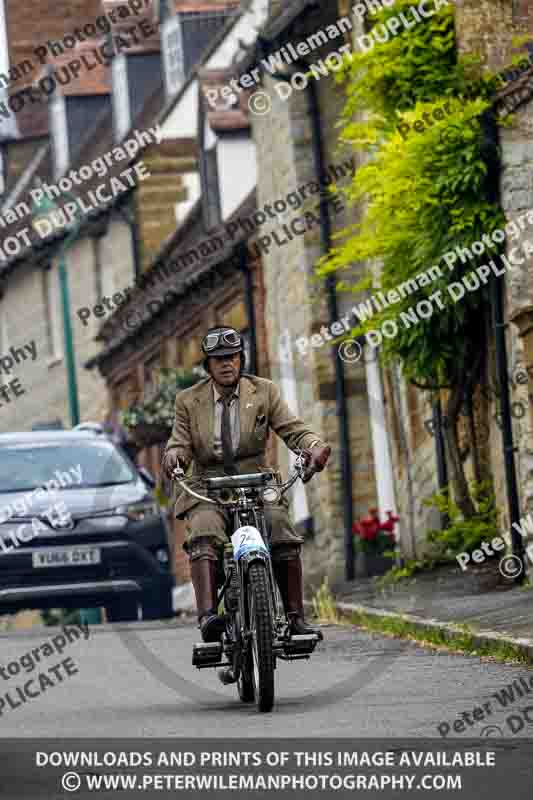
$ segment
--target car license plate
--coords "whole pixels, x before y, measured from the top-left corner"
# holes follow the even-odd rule
[[[90,547],[85,547],[59,548],[40,550],[32,554],[33,568],[39,568],[69,566],[84,566],[97,564],[101,563],[101,552],[100,548]]]

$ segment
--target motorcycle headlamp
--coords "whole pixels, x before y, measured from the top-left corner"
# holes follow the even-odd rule
[[[264,503],[273,505],[278,504],[281,496],[279,490],[273,487],[268,487],[263,490],[261,495]]]

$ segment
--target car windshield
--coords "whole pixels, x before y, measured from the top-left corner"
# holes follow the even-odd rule
[[[69,440],[68,442],[39,444],[10,445],[2,447],[0,459],[0,493],[24,491],[38,488],[55,479],[61,488],[69,489],[110,486],[132,482],[136,480],[135,474],[126,460],[111,442],[103,441],[83,441]]]

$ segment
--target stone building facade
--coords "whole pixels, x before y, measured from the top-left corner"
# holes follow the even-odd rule
[[[123,140],[157,125],[157,117],[167,102],[160,41],[160,14],[164,6],[171,16],[173,3],[146,2],[136,17],[136,24],[144,23],[144,34],[115,56],[122,66],[118,70],[115,63],[82,70],[77,78],[59,87],[59,97],[66,103],[53,111],[51,103],[27,104],[8,127],[0,125],[0,158],[4,179],[0,186],[0,208],[5,216],[23,201],[31,212],[0,227],[0,246],[27,226],[32,247],[23,249],[12,258],[0,257],[0,354],[35,339],[38,355],[36,363],[23,362],[15,375],[21,378],[25,394],[0,409],[0,431],[14,431],[53,421],[69,427],[68,381],[63,339],[63,316],[60,297],[59,265],[63,251],[68,277],[76,378],[81,420],[104,419],[110,409],[104,383],[98,373],[85,370],[83,365],[101,349],[96,339],[104,315],[92,311],[107,297],[133,286],[164,240],[172,234],[176,226],[175,206],[185,195],[180,175],[195,162],[189,146],[179,149],[171,139],[160,147],[140,146],[137,161],[143,160],[149,178],[119,195],[118,201],[87,214],[67,250],[60,235],[43,240],[34,232],[34,213],[29,192],[42,182],[55,186],[67,170],[83,168],[114,150]],[[35,16],[22,13],[18,4],[3,0],[9,49],[6,71],[23,61],[33,62],[34,70],[8,87],[12,94],[43,75],[44,66],[32,52],[43,42],[62,42],[71,30],[94,24],[96,19],[117,11],[115,0],[67,4],[38,3]],[[186,54],[191,62],[226,20],[224,13],[235,8],[234,0],[211,2],[207,0],[175,1],[175,11],[185,16],[187,25],[198,23],[189,32]],[[100,46],[103,35],[99,28],[94,36],[70,49],[53,57],[48,46],[48,66],[61,70],[73,57],[82,58],[93,47]],[[129,162],[113,161],[106,177],[83,183],[78,194],[94,189],[127,167]],[[55,203],[60,206],[68,200],[61,194]],[[204,29],[199,17],[207,16]]]
[[[265,281],[268,288],[266,314],[272,376],[275,381],[292,380],[296,383],[299,412],[333,449],[332,461],[319,481],[309,483],[307,494],[310,511],[315,521],[315,535],[305,550],[306,575],[316,583],[326,574],[332,584],[342,580],[346,563],[344,534],[343,499],[346,490],[341,470],[341,449],[346,445],[340,440],[335,390],[334,360],[337,350],[326,344],[318,349],[309,344],[304,355],[298,340],[308,340],[330,322],[325,283],[315,279],[315,267],[323,252],[320,225],[316,224],[304,234],[263,254]],[[266,74],[260,87],[268,96],[273,109],[268,115],[253,117],[253,133],[258,151],[258,207],[270,204],[317,179],[309,90],[292,92],[286,101],[281,98],[288,93],[277,88],[284,80]],[[345,367],[345,394],[348,416],[349,439],[347,444],[352,458],[352,509],[354,519],[366,515],[368,508],[376,505],[374,464],[364,364],[354,363]],[[328,170],[337,169],[338,185],[347,185],[353,174],[353,154],[339,149],[335,125],[343,106],[342,93],[331,74],[316,83],[316,103],[322,139],[323,158]],[[340,17],[340,7],[335,3],[304,14],[287,30],[281,32],[277,47],[287,38],[297,44]],[[329,204],[332,229],[336,232],[354,220],[339,198]],[[305,199],[299,212],[318,212],[318,194]],[[351,303],[338,295],[338,317],[342,318]],[[334,47],[318,48],[309,61],[323,59]],[[291,361],[283,357],[287,341],[293,349]]]
[[[176,227],[176,205],[187,197],[181,175],[197,168],[195,150],[190,140],[176,142],[170,136],[158,147],[156,134],[158,117],[169,102],[167,66],[162,61],[160,50],[170,46],[157,16],[166,4],[167,19],[173,15],[172,3],[154,3],[150,0],[138,16],[145,24],[143,42],[122,54],[120,75],[112,67],[83,73],[63,90],[66,108],[59,125],[50,124],[50,108],[43,102],[30,130],[22,112],[16,128],[0,129],[0,152],[3,158],[5,180],[0,198],[4,210],[23,200],[31,209],[30,192],[44,182],[50,186],[59,182],[66,169],[80,169],[109,154],[133,136],[139,143],[138,155],[125,161],[114,155],[105,178],[108,196],[110,178],[143,160],[143,170],[150,176],[133,188],[120,192],[115,202],[94,209],[81,219],[75,236],[65,251],[65,229],[45,238],[34,233],[34,212],[0,229],[0,244],[28,224],[32,246],[8,261],[0,260],[0,355],[34,340],[37,350],[37,360],[22,362],[10,377],[20,378],[24,394],[0,409],[0,431],[30,430],[34,426],[53,423],[66,428],[71,426],[68,371],[65,357],[59,271],[63,255],[66,268],[80,420],[104,422],[151,387],[158,366],[180,364],[176,354],[142,352],[147,358],[134,371],[139,384],[121,380],[108,386],[101,373],[85,368],[103,347],[97,338],[124,290],[134,291],[142,285],[144,272]],[[62,39],[72,26],[82,26],[118,6],[116,2],[75,4],[68,14],[62,4],[51,14],[48,28],[43,5],[40,28],[15,30],[20,15],[9,7],[10,65],[25,55],[17,44],[40,43],[43,37]],[[234,0],[176,0],[175,9],[187,30],[185,53],[188,69],[236,7]],[[158,473],[160,461],[150,452],[141,454],[141,461]],[[93,176],[78,193],[96,190],[105,179]],[[57,154],[63,155],[69,150],[70,162],[58,171]],[[150,143],[136,135],[151,130]],[[59,26],[56,11],[63,14],[63,25]],[[66,57],[57,57],[55,67],[64,62]],[[85,129],[79,130],[80,117],[84,120]],[[78,57],[86,45],[76,47]],[[71,146],[65,149],[65,135]]]
[[[255,337],[256,372],[278,383],[287,402],[334,448],[330,467],[319,478],[298,491],[293,504],[297,522],[307,523],[304,556],[307,579],[316,586],[326,574],[333,585],[342,580],[346,566],[346,503],[354,520],[366,514],[371,506],[400,512],[403,555],[421,555],[425,531],[440,521],[423,503],[438,488],[437,443],[433,426],[434,409],[424,395],[403,381],[396,369],[379,369],[367,359],[339,361],[338,351],[323,332],[336,318],[352,320],[353,294],[333,291],[331,283],[316,278],[316,266],[333,234],[357,220],[360,210],[347,207],[319,181],[347,186],[362,160],[339,146],[337,122],[344,103],[343,91],[334,81],[335,65],[314,77],[311,87],[286,82],[363,33],[357,22],[335,40],[315,47],[304,63],[278,64],[279,75],[260,64],[281,47],[304,42],[351,12],[348,0],[318,5],[308,0],[267,4],[253,1],[216,39],[169,102],[162,80],[152,87],[134,120],[139,129],[160,123],[164,141],[141,152],[153,177],[117,207],[91,219],[67,255],[80,402],[83,419],[118,419],[119,412],[152,391],[160,366],[198,367],[200,334],[212,323],[226,322]],[[58,343],[62,340],[58,310],[47,316],[47,304],[57,293],[57,242],[51,242],[4,271],[0,304],[0,352],[31,339],[37,341],[38,362],[21,366],[27,394],[0,415],[0,430],[20,429],[56,418],[68,425],[67,378]],[[533,426],[529,398],[533,369],[533,281],[530,259],[508,275],[506,302],[509,371],[515,379],[511,401],[525,404],[528,413],[513,420],[521,507],[530,511],[533,497]],[[478,52],[493,70],[510,62],[514,34],[532,32],[526,3],[509,0],[456,0],[455,9],[460,52]],[[513,127],[502,130],[502,205],[510,220],[533,208],[531,117],[532,101],[522,104]],[[507,505],[497,396],[480,393],[475,399],[475,424],[486,431],[476,465],[466,417],[460,423],[467,475],[473,478],[477,467],[493,478],[505,529]],[[49,130],[41,122],[29,138],[4,142],[14,186],[41,145],[46,149],[31,177],[53,180],[53,153],[40,138]],[[214,259],[178,260],[213,232],[214,220],[225,223],[254,218],[251,226],[239,226]],[[97,95],[109,103],[98,133],[79,157],[89,159],[114,145],[116,138],[110,92],[102,79]],[[135,286],[131,299],[104,317],[91,313],[85,326],[75,310],[96,305],[101,296]],[[259,82],[234,98],[221,95],[231,77],[258,68]],[[141,451],[139,461],[158,475],[163,441]],[[187,567],[179,547],[181,532],[176,526],[178,579],[187,579]],[[225,3],[177,2],[176,9],[225,8]],[[268,114],[249,100],[257,90],[268,100]],[[489,340],[489,383],[494,386],[494,342]],[[272,222],[262,210],[284,202],[285,207]],[[351,486],[344,481],[345,453],[351,458]],[[276,451],[283,472],[290,464],[284,447]],[[144,324],[127,328],[128,313],[138,313]],[[357,279],[366,265],[355,265],[345,278]],[[154,38],[146,57],[160,58]],[[289,227],[295,216],[304,221],[298,232]],[[223,100],[213,108],[205,100],[218,94]],[[157,310],[144,315],[148,302],[156,302]],[[289,209],[288,198],[300,197]],[[216,185],[225,187],[216,199]],[[515,378],[526,373],[528,383]],[[60,35],[52,25],[49,36]]]
[[[336,349],[327,346],[302,353],[302,341],[317,335],[332,320],[324,282],[314,281],[314,267],[324,251],[318,192],[312,191],[290,210],[287,199],[301,187],[318,183],[319,174],[316,157],[316,127],[306,94],[295,91],[288,102],[281,102],[270,77],[265,76],[260,87],[272,100],[272,112],[263,116],[247,114],[254,150],[246,175],[256,174],[250,198],[236,207],[226,163],[238,168],[241,182],[244,176],[243,160],[252,154],[242,139],[231,144],[236,134],[222,119],[245,109],[250,92],[241,94],[238,104],[222,102],[220,110],[210,109],[207,117],[211,130],[207,140],[217,139],[218,167],[223,188],[222,208],[234,208],[234,219],[249,220],[239,226],[239,236],[245,235],[247,258],[253,271],[257,373],[274,379],[286,400],[333,448],[333,457],[328,471],[294,495],[293,508],[296,523],[305,525],[304,561],[307,579],[316,586],[326,574],[333,584],[343,579],[346,567],[344,502],[345,494],[341,471],[342,451],[346,444],[340,439],[335,369]],[[231,322],[242,329],[243,321],[238,302],[233,312],[226,303],[239,301],[241,277],[234,286],[229,273],[225,284],[199,309],[186,307],[194,300],[194,284],[181,298],[167,303],[146,342],[148,348],[169,352],[176,358],[175,341],[179,342],[179,362],[185,366],[197,363],[200,332],[213,322]],[[374,462],[364,364],[347,366],[344,387],[349,418],[347,450],[353,455],[352,512],[355,518],[365,515],[369,507],[376,505]],[[243,29],[228,32],[228,40],[207,55],[199,77],[191,76],[163,124],[164,135],[183,140],[195,132],[199,92],[210,88],[212,98],[217,80],[224,83],[222,69],[245,70],[240,62],[232,68],[230,41],[244,38],[251,54],[256,46],[257,34],[243,25]],[[347,183],[354,171],[350,153],[339,153],[335,124],[342,106],[342,96],[331,75],[318,86],[317,107],[324,170],[329,182]],[[104,326],[101,333],[105,348],[95,361],[113,388],[139,369],[145,354],[141,346],[115,342]],[[263,25],[278,24],[281,35],[306,37],[338,17],[338,8],[318,9],[309,17],[303,1],[294,9],[273,10]],[[150,269],[172,262],[181,250],[191,249],[195,238],[185,233],[193,223],[195,210],[190,208],[175,234]],[[326,207],[333,232],[340,229],[354,218],[339,199],[330,197]],[[307,221],[306,230],[287,238],[288,223],[294,216]],[[285,210],[271,223],[263,209],[284,203]],[[177,291],[188,271],[181,267],[168,283]],[[279,464],[284,472],[290,467],[284,447],[278,447]],[[159,454],[156,449],[141,456],[155,469]],[[337,314],[342,317],[349,306],[339,294]],[[196,266],[194,283],[201,280],[200,267]],[[193,175],[185,177],[187,186],[194,187]],[[201,203],[209,202],[202,183]]]
[[[387,377],[389,420],[392,437],[398,502],[401,516],[411,521],[411,555],[420,555],[424,549],[424,536],[428,528],[439,527],[438,516],[423,505],[423,501],[438,489],[436,440],[432,408],[427,397],[413,387],[399,383],[398,393],[404,399],[393,404],[392,377],[390,370]],[[515,264],[505,277],[505,297],[506,337],[515,456],[520,508],[523,514],[531,511],[533,498],[531,389],[532,371],[532,318],[531,271],[533,262],[530,256],[521,264]],[[491,71],[498,72],[511,64],[518,51],[513,42],[516,36],[533,34],[533,15],[530,3],[507,0],[456,0],[454,4],[458,48],[461,55],[476,54]],[[509,531],[510,524],[504,464],[499,395],[500,391],[496,373],[494,331],[488,324],[487,369],[473,402],[474,435],[477,439],[477,470],[472,445],[472,429],[467,410],[460,419],[459,436],[467,478],[474,479],[477,475],[493,480],[497,504],[501,510],[500,525],[503,532]],[[508,221],[516,220],[533,208],[532,151],[533,63],[527,73],[508,70],[500,94],[518,94],[529,84],[532,100],[524,102],[517,111],[512,126],[500,128],[501,158],[500,201]],[[533,233],[528,224],[519,241],[533,241]],[[527,59],[527,51],[523,46],[520,51]]]

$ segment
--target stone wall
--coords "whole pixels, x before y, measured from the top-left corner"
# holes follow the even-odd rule
[[[60,419],[66,428],[70,427],[66,368],[64,357],[54,358],[47,351],[46,317],[43,290],[42,268],[33,263],[19,268],[12,273],[6,286],[2,306],[7,318],[6,323],[9,346],[19,347],[29,341],[36,340],[37,358],[35,362],[25,361],[13,373],[13,377],[20,377],[26,393],[15,402],[0,408],[0,432],[30,430],[33,424]],[[102,420],[106,413],[108,404],[104,381],[96,372],[84,370],[83,364],[100,350],[94,338],[102,321],[92,315],[84,327],[76,311],[82,307],[93,307],[97,302],[95,276],[95,256],[93,239],[84,237],[70,249],[67,255],[71,317],[81,420]],[[133,283],[131,245],[129,229],[122,221],[110,223],[107,235],[101,241],[101,253],[104,293],[113,287],[117,291]],[[51,268],[53,277],[58,339],[62,354],[64,351],[63,326],[58,273],[58,261],[56,257]]]
[[[304,355],[295,343],[297,339],[315,334],[329,321],[324,282],[316,280],[314,270],[321,254],[320,231],[318,224],[304,236],[295,237],[292,241],[263,255],[266,296],[266,317],[272,378],[277,383],[287,374],[287,366],[279,360],[279,339],[287,335],[292,343],[292,353],[300,415],[334,448],[330,465],[325,474],[313,480],[306,488],[309,510],[315,522],[315,533],[303,549],[307,580],[316,585],[326,574],[332,583],[342,579],[344,571],[344,537],[339,430],[335,400],[334,349],[326,345],[318,348],[310,347]],[[295,91],[283,102],[273,85],[279,82],[267,75],[261,88],[268,93],[272,103],[272,110],[268,115],[252,117],[253,137],[257,147],[258,169],[258,208],[285,196],[303,184],[316,179],[312,145],[312,133],[307,91]],[[365,515],[369,507],[376,504],[374,467],[368,415],[364,365],[346,365],[346,388],[349,416],[350,450],[353,468],[353,501],[354,518]],[[315,83],[318,94],[326,164],[338,164],[353,154],[339,151],[337,122],[343,103],[343,95],[330,76]],[[338,15],[334,4],[328,9],[320,9],[290,41],[297,42],[333,21]],[[354,211],[332,212],[332,226],[334,231],[355,220]],[[351,297],[339,297],[339,317],[353,302]],[[317,209],[317,194],[295,214]],[[316,62],[326,54],[315,51],[309,60]],[[280,447],[282,469],[286,469],[285,449]],[[343,42],[328,45],[330,52]]]
[[[425,550],[425,535],[428,530],[439,526],[440,518],[435,510],[426,506],[424,501],[438,490],[436,451],[436,441],[432,431],[432,407],[427,397],[402,380],[397,368],[391,367],[383,371],[383,381],[391,455],[393,463],[397,509],[400,520],[398,525],[402,555],[407,558],[420,557]]]
[[[530,400],[533,389],[533,347],[528,354],[528,339],[530,335],[528,315],[533,303],[533,259],[530,255],[522,265],[515,265],[506,275],[506,316],[514,322],[506,330],[509,373],[515,385],[511,385],[511,401],[514,405],[513,424],[514,445],[517,449],[516,463],[521,512],[530,512],[533,507],[533,425]],[[514,3],[510,0],[457,1],[456,16],[460,52],[477,52],[489,68],[495,71],[509,64],[517,51],[513,42],[514,37],[527,33],[533,36],[533,16],[527,2]],[[503,209],[508,220],[515,220],[533,208],[533,100],[515,113],[513,126],[500,128],[502,154],[501,199]],[[501,525],[506,532],[509,528],[501,430],[498,421],[499,403],[492,392],[489,407],[491,464],[498,504],[502,510]],[[527,240],[533,242],[533,225],[528,224],[515,244],[522,244]],[[496,386],[493,347],[491,342],[489,366],[491,386]],[[529,374],[529,383],[523,382],[526,370]]]
[[[425,548],[425,534],[428,529],[439,526],[439,514],[423,502],[438,489],[436,444],[435,437],[430,434],[432,410],[427,398],[386,370],[384,374],[385,398],[401,530],[401,545],[403,554],[409,557],[421,555]],[[526,3],[520,4],[505,0],[458,0],[455,4],[458,46],[461,53],[476,53],[488,67],[495,71],[509,64],[515,52],[513,38],[519,34],[533,31],[533,21],[526,21]],[[531,105],[517,114],[517,125],[502,131],[502,204],[510,220],[533,206]],[[533,274],[530,266],[517,268],[509,275],[507,305],[510,316],[522,313],[522,327],[531,334],[531,357],[525,357],[524,346],[513,324],[508,331],[509,376],[523,375],[529,365],[533,377],[533,295],[530,287]],[[494,480],[497,501],[502,511],[502,528],[508,528],[508,521],[501,431],[498,420],[499,405],[496,392],[491,392],[488,401],[483,402],[482,417],[484,437],[479,449],[482,473],[489,470]],[[522,509],[530,508],[533,497],[533,451],[531,433],[533,414],[519,419],[523,409],[528,407],[528,387],[518,383],[511,392],[516,411],[513,423],[515,442],[520,450],[516,459]],[[467,422],[463,419],[460,425],[460,437],[465,446],[465,472],[470,481],[475,475],[472,452],[468,447]],[[491,339],[489,349],[489,383],[496,387],[493,344]],[[354,37],[363,31],[354,30]]]

